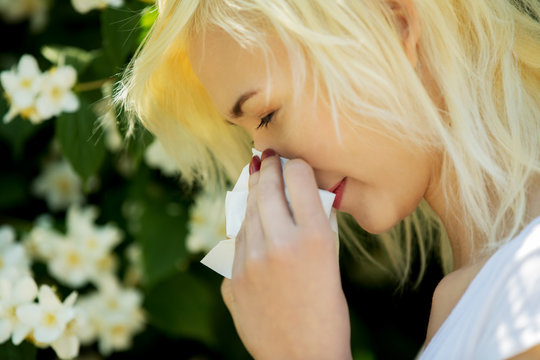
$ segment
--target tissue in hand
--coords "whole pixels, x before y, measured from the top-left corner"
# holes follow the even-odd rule
[[[227,192],[225,203],[226,229],[228,239],[220,241],[201,261],[202,263],[226,278],[231,278],[234,258],[235,246],[235,239],[242,225],[246,212],[248,193],[249,163],[243,169],[232,191]],[[332,228],[336,234],[336,243],[338,229],[337,225],[336,212],[332,207],[335,198],[335,194],[325,190],[319,190],[319,194],[325,214],[328,216]],[[282,167],[283,168],[288,159],[280,158]],[[288,191],[285,184],[285,194],[288,202],[289,200]],[[252,149],[254,155],[262,155],[259,151]]]

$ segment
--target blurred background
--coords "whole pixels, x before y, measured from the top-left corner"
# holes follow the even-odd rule
[[[221,277],[198,262],[205,253],[224,237],[224,198],[216,198],[183,184],[174,164],[151,134],[139,127],[129,139],[125,140],[127,126],[122,112],[111,103],[111,95],[116,81],[157,15],[151,0],[0,0],[1,53],[0,154],[2,161],[0,175],[0,359],[122,359],[155,358],[159,353],[170,359],[250,359],[236,333],[230,316],[220,297]],[[437,264],[430,266],[420,286],[397,288],[398,282],[384,269],[349,252],[346,246],[341,246],[340,255],[343,283],[351,314],[353,355],[355,359],[413,359],[422,345],[429,314],[432,291],[442,274]],[[367,241],[368,235],[358,230],[358,241]]]

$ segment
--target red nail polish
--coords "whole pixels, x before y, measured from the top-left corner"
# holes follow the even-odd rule
[[[249,173],[250,175],[260,170],[261,162],[260,158],[256,155],[254,156],[253,156],[250,162],[249,171]]]
[[[269,149],[264,150],[261,156],[261,161],[262,161],[267,158],[272,156],[276,155],[276,153],[273,149],[267,148]]]

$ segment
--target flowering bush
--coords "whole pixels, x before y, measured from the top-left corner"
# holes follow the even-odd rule
[[[5,36],[0,59],[0,152],[4,161],[0,177],[0,359],[96,359],[153,358],[159,349],[177,359],[249,359],[220,296],[220,277],[198,263],[204,253],[225,237],[224,222],[224,197],[211,195],[185,186],[175,165],[156,138],[140,126],[126,139],[126,116],[110,101],[116,82],[157,15],[152,0],[0,0],[0,26]],[[358,315],[365,306],[372,315],[377,305],[385,315],[388,311],[374,295],[358,297],[345,289],[352,299],[362,298],[357,307],[350,303],[353,328],[353,351],[357,359],[370,359],[378,342],[369,343],[364,321]],[[385,340],[380,347],[394,358],[404,358],[404,344],[409,344],[409,354],[413,354],[423,336],[423,328],[420,323],[417,338],[401,340],[393,354]],[[360,278],[371,270],[345,264],[349,272]],[[406,323],[405,334],[412,334],[410,323]],[[388,323],[395,324],[398,317],[394,313]]]

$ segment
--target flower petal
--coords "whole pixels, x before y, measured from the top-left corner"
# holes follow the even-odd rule
[[[34,329],[34,337],[38,342],[46,344],[50,344],[55,341],[61,336],[63,332],[65,327],[55,326],[57,327],[48,327],[40,326]]]
[[[118,7],[123,6],[124,2],[124,0],[107,0],[109,6],[114,7]]]
[[[50,310],[54,310],[59,309],[62,305],[55,293],[53,292],[52,288],[47,285],[43,285],[39,287],[39,292],[38,296],[39,300],[39,304],[45,309]]]
[[[4,343],[7,340],[11,337],[12,331],[12,325],[10,321],[6,319],[1,319],[0,322],[0,344]]]
[[[42,312],[42,308],[37,304],[34,303],[30,304],[25,304],[21,305],[16,308],[16,315],[20,322],[31,327],[36,326],[41,319]]]
[[[8,113],[5,114],[3,118],[3,122],[6,124],[10,122],[19,114],[19,110],[17,107],[13,106],[11,106],[8,112]]]
[[[19,345],[26,337],[31,331],[31,327],[27,326],[18,326],[13,330],[12,339],[12,343],[15,345]]]
[[[14,299],[16,304],[21,304],[27,302],[32,302],[37,295],[38,289],[36,284],[33,278],[27,276],[21,279],[16,285],[14,291]]]
[[[63,301],[64,306],[72,307],[74,304],[77,298],[78,294],[76,291],[74,291]]]
[[[18,72],[19,76],[32,77],[37,77],[41,75],[41,72],[38,65],[36,60],[33,56],[25,54],[21,58],[18,64]]]
[[[71,66],[64,66],[57,68],[53,75],[54,79],[54,83],[58,84],[61,88],[65,89],[69,89],[75,85],[77,77],[77,73],[75,69]]]
[[[0,81],[2,86],[6,92],[11,93],[18,87],[18,78],[16,74],[12,71],[4,71],[0,73]]]
[[[35,98],[33,93],[29,91],[16,91],[16,92],[12,94],[11,102],[18,108],[25,109],[32,106]]]
[[[57,355],[60,359],[71,359],[77,357],[79,353],[79,341],[77,337],[72,335],[66,335],[62,336],[51,344],[52,347],[55,351]]]
[[[15,233],[12,227],[5,225],[0,227],[0,247],[3,247],[13,243],[15,240]]]
[[[63,326],[73,319],[75,316],[75,311],[73,308],[65,307],[56,312],[56,314],[57,320],[59,324],[64,324]]]
[[[41,118],[46,119],[50,118],[51,117],[57,113],[57,107],[55,103],[47,96],[44,93],[37,98],[36,103],[36,108],[37,112]]]
[[[67,91],[64,95],[62,99],[62,109],[67,112],[74,112],[78,110],[79,108],[79,101],[77,97],[73,92],[69,91]]]

